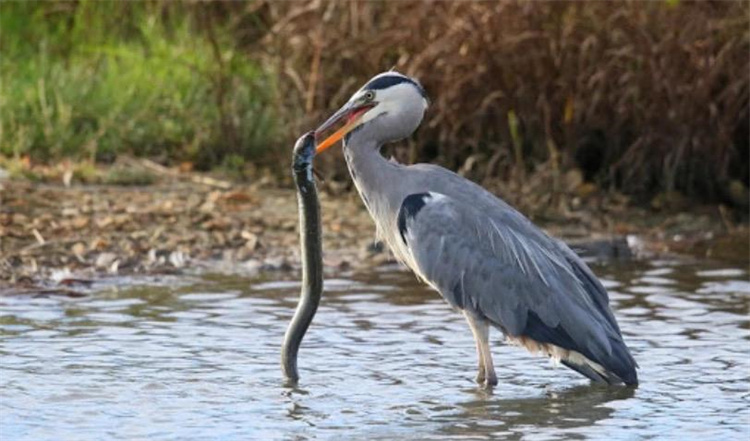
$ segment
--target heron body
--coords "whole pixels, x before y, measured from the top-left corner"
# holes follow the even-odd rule
[[[533,352],[541,352],[595,381],[610,384],[637,384],[636,363],[624,342],[616,320],[610,309],[607,292],[586,264],[562,242],[548,236],[512,207],[480,186],[444,168],[429,164],[404,165],[384,159],[379,150],[383,145],[409,136],[420,124],[428,103],[423,89],[416,80],[392,71],[375,76],[315,133],[321,133],[339,121],[346,120],[346,125],[318,146],[318,153],[343,137],[345,158],[355,185],[377,228],[378,236],[384,240],[397,258],[465,315],[475,338],[479,364],[477,381],[489,385],[497,383],[489,342],[489,330],[494,327],[503,332],[508,340]]]

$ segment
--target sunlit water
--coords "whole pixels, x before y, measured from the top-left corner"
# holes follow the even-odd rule
[[[682,261],[630,262],[594,267],[610,290],[613,306],[627,340],[641,366],[639,389],[595,387],[573,372],[502,344],[499,332],[494,335],[499,384],[491,393],[473,384],[476,363],[472,336],[462,317],[406,273],[391,270],[327,281],[322,305],[300,352],[300,388],[284,386],[279,365],[279,345],[298,296],[298,283],[220,277],[177,282],[168,278],[159,286],[128,288],[102,287],[84,298],[11,296],[0,298],[0,440],[31,440],[426,439],[657,439],[750,440],[750,336],[747,312],[750,289],[746,269]]]

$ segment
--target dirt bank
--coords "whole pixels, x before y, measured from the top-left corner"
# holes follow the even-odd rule
[[[211,271],[255,274],[261,271],[293,270],[298,264],[297,208],[294,190],[261,185],[244,185],[206,179],[163,179],[148,186],[72,185],[34,183],[24,180],[0,180],[0,284],[15,287],[50,287],[80,283],[104,275],[149,274],[170,274],[188,271]],[[634,208],[619,210],[593,210],[592,204],[579,204],[579,208],[551,216],[543,209],[526,211],[550,232],[600,257],[626,257],[633,254],[681,252],[737,260],[747,259],[747,226],[728,225],[717,210],[663,215]],[[360,201],[351,193],[333,197],[324,192],[321,196],[326,266],[331,270],[368,267],[391,261],[390,254],[375,243],[374,227]],[[594,201],[593,206],[601,206],[602,201]]]

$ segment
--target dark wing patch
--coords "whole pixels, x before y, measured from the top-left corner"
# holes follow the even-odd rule
[[[413,219],[425,205],[427,201],[430,197],[429,193],[416,193],[407,196],[402,203],[401,207],[398,214],[397,224],[402,240],[406,245],[407,220]]]
[[[591,352],[585,345],[579,345],[568,333],[561,324],[555,327],[547,326],[534,311],[529,310],[527,316],[526,325],[522,335],[528,337],[537,342],[554,345],[567,350],[573,350],[580,353],[590,360],[595,360],[595,356]],[[596,382],[611,384],[616,384],[619,380],[610,374],[603,374],[598,372],[587,365],[581,365],[562,359],[561,363]]]
[[[419,83],[408,77],[394,74],[395,75],[384,75],[376,78],[367,83],[363,88],[365,90],[381,90],[403,83],[408,83],[417,88],[421,95],[425,98],[427,98],[425,90]]]
[[[579,347],[573,339],[563,327],[561,324],[554,327],[549,326],[543,322],[537,314],[533,311],[529,310],[527,314],[526,326],[521,335],[527,336],[538,342],[549,343],[562,348],[578,351],[590,359],[594,359],[594,357],[586,347]]]
[[[595,381],[614,384],[620,381],[630,385],[638,384],[637,374],[633,366],[637,366],[624,343],[618,338],[613,339],[609,337],[613,354],[605,359],[591,351],[588,345],[577,342],[571,337],[562,324],[552,327],[544,323],[535,312],[529,309],[525,329],[521,334],[541,343],[549,343],[567,350],[572,350],[580,353],[590,360],[595,361],[603,365],[610,371],[603,375],[584,365],[579,365],[563,360],[562,363]]]

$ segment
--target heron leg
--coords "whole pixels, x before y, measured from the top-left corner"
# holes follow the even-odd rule
[[[484,383],[486,375],[485,374],[485,368],[484,364],[483,353],[480,343],[479,331],[477,328],[478,324],[472,316],[467,312],[463,312],[471,329],[475,340],[478,362],[478,372],[475,378],[475,381],[480,384]]]
[[[478,318],[468,312],[463,312],[466,318],[474,336],[475,340],[478,358],[478,373],[476,377],[476,382],[482,384],[489,386],[493,386],[497,384],[497,379],[494,368],[489,342],[489,324],[485,321]]]

